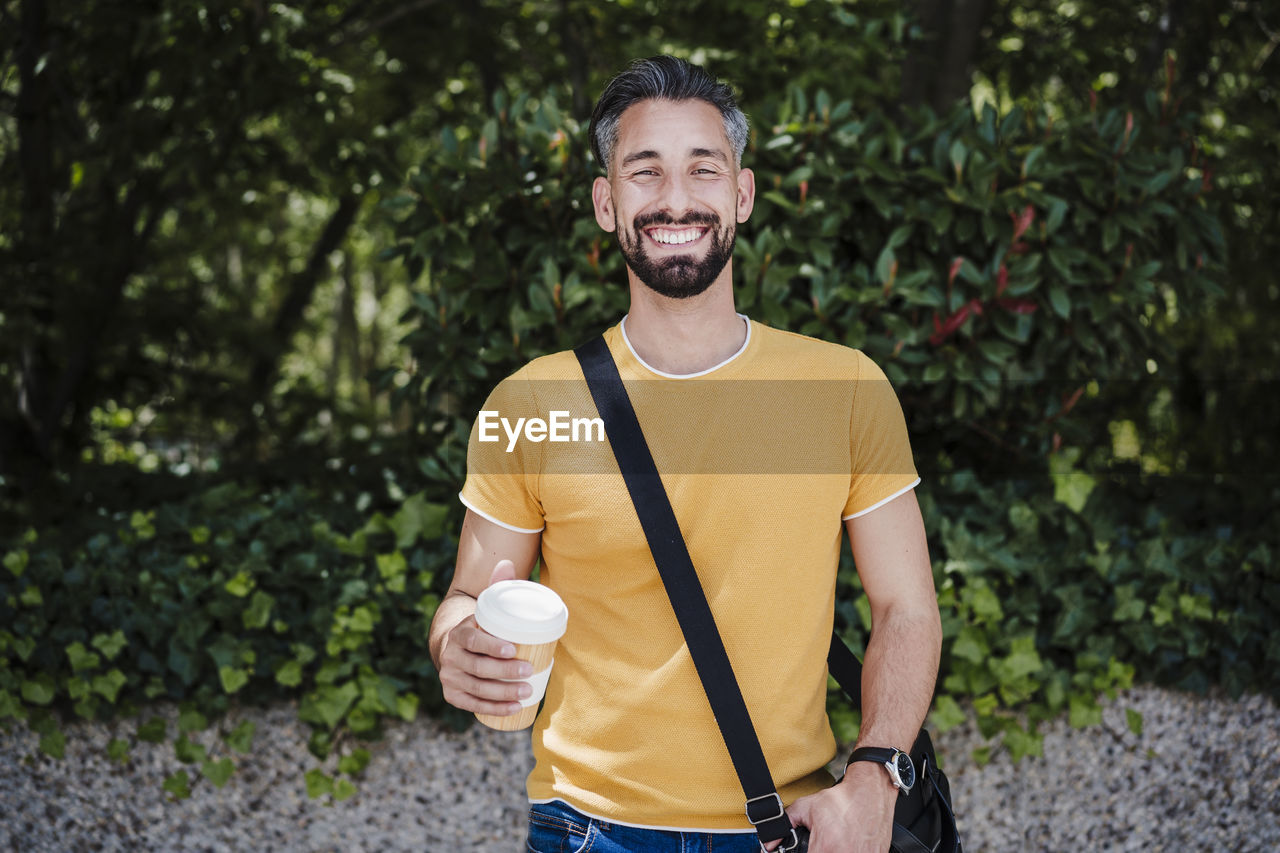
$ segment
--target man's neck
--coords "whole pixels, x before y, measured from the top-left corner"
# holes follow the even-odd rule
[[[734,307],[731,277],[727,266],[725,274],[702,294],[686,299],[663,297],[634,279],[630,282],[631,306],[626,321],[627,337],[636,354],[648,365],[664,373],[683,375],[702,372],[723,363],[740,350],[746,340],[747,326]]]

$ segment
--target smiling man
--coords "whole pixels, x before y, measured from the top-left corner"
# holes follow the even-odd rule
[[[900,781],[875,761],[853,761],[838,784],[824,769],[836,747],[825,712],[826,660],[842,535],[849,539],[874,622],[864,663],[861,747],[909,748],[930,705],[942,635],[904,418],[880,369],[857,351],[762,326],[735,311],[731,260],[736,230],[753,212],[755,176],[740,166],[749,130],[728,86],[678,58],[657,57],[635,63],[611,81],[594,109],[590,130],[593,151],[606,173],[591,186],[594,215],[603,230],[614,232],[627,265],[630,311],[603,336],[627,387],[709,602],[770,768],[792,820],[811,829],[811,853],[887,850]],[[431,648],[448,701],[464,710],[497,715],[517,713],[530,693],[528,664],[514,660],[514,648],[476,626],[475,599],[491,582],[528,575],[540,559],[542,581],[560,593],[571,613],[534,727],[528,850],[549,851],[756,851],[760,845],[743,812],[743,794],[614,458],[606,444],[518,441],[506,452],[475,429],[468,453],[468,477],[460,497],[467,507],[454,579],[431,627]],[[593,419],[597,414],[572,352],[535,360],[499,385],[483,409],[495,417],[535,419],[557,411]]]

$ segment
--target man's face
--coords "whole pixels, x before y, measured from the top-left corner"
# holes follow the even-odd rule
[[[617,230],[620,249],[632,274],[655,293],[680,300],[702,293],[728,271],[737,224],[747,219],[755,196],[752,172],[738,169],[718,110],[708,103],[695,100],[679,102],[648,100],[630,106],[621,117],[610,178],[598,178],[592,192],[598,221],[605,230]]]

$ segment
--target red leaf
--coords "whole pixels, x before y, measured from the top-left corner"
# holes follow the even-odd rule
[[[930,343],[936,346],[943,342],[960,328],[968,318],[971,313],[981,315],[983,311],[981,302],[975,298],[961,307],[944,321],[940,321],[938,315],[934,313],[934,334],[930,336]]]
[[[1035,312],[1038,307],[1036,303],[1029,299],[1003,298],[996,301],[999,306],[1015,314],[1031,314]]]
[[[1008,278],[1009,274],[1006,266],[1002,263],[998,269],[997,278],[997,289],[996,293],[998,297],[1003,294],[1007,288],[1008,284]]]
[[[948,279],[948,287],[952,284],[959,273],[964,261],[963,257],[957,256],[959,257],[954,258],[950,265]]]
[[[1027,230],[1034,220],[1035,211],[1033,205],[1028,205],[1019,213],[1011,212],[1010,214],[1013,221],[1014,231],[1012,241],[1015,244]]]

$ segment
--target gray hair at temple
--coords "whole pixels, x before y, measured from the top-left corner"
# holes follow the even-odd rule
[[[674,101],[701,100],[717,108],[722,116],[726,136],[733,149],[736,164],[741,166],[741,158],[747,142],[749,128],[747,118],[737,104],[731,86],[719,81],[699,67],[676,57],[662,55],[635,61],[611,80],[595,105],[588,130],[592,151],[601,167],[609,175],[618,136],[620,118],[627,108],[638,102],[651,99]]]

